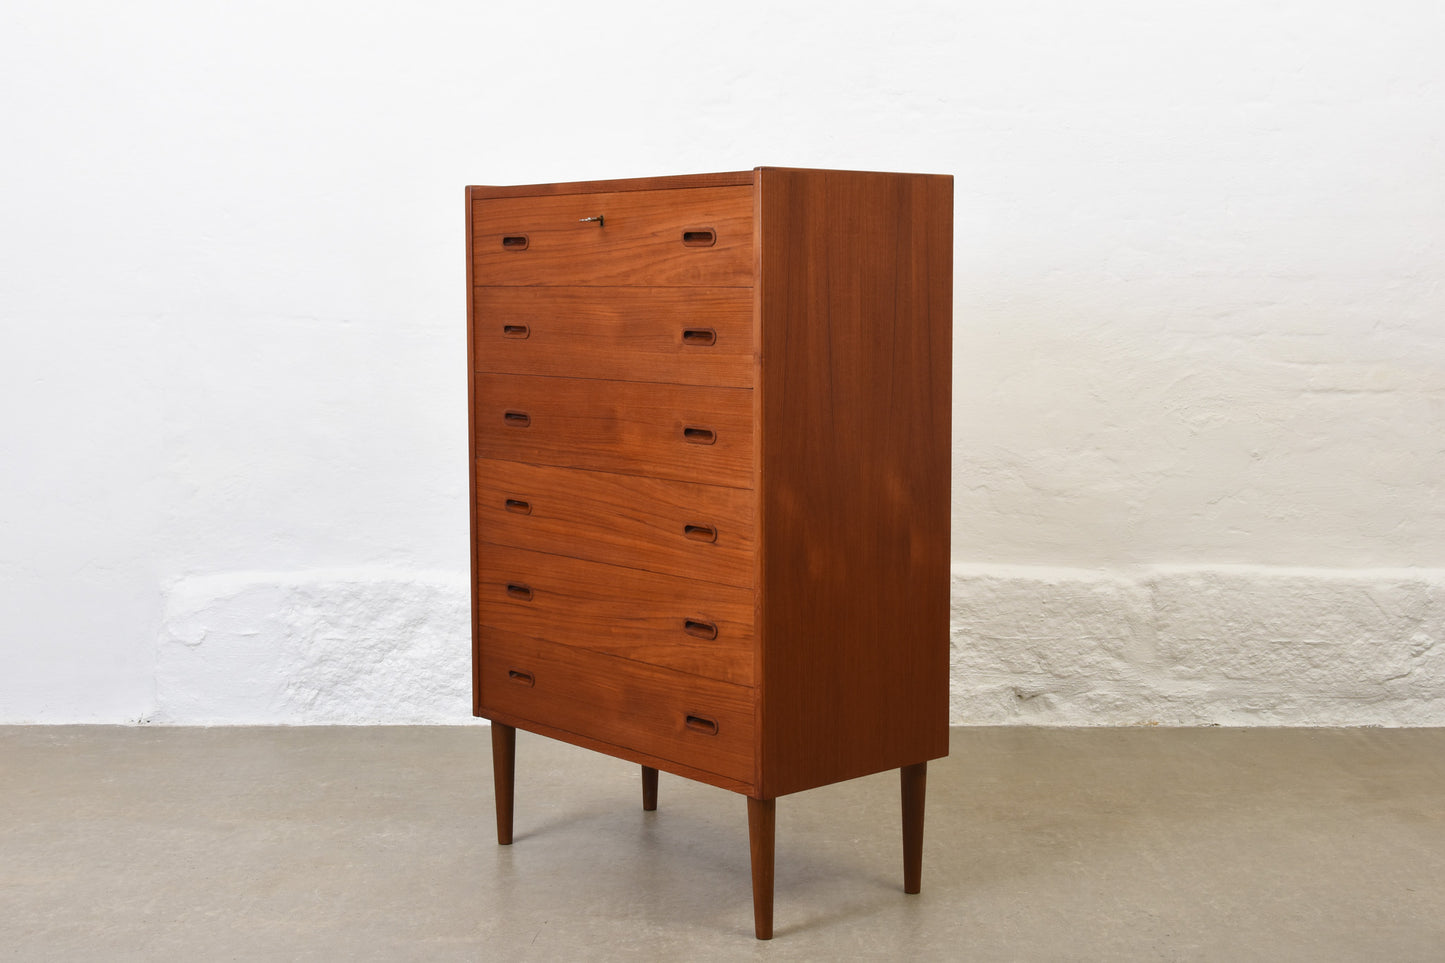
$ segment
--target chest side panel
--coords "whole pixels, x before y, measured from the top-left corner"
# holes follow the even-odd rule
[[[952,181],[944,176],[762,170],[760,184],[761,433],[759,474],[762,781],[764,795],[779,795],[947,754],[948,672]]]

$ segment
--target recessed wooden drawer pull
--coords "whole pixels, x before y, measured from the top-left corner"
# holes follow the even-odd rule
[[[682,340],[684,344],[698,346],[711,346],[716,344],[717,338],[715,330],[708,328],[693,328],[684,330],[682,334]]]
[[[688,713],[685,718],[685,726],[690,730],[704,734],[714,736],[718,734],[718,723],[712,718]]]
[[[718,629],[715,623],[689,619],[684,621],[684,631],[692,637],[707,640],[715,640],[718,635]]]
[[[502,237],[502,247],[507,250],[518,251],[527,249],[529,243],[529,239],[527,235],[512,235]]]
[[[526,412],[508,410],[504,415],[504,420],[507,425],[514,427],[528,427],[530,424],[530,417]]]
[[[509,669],[508,674],[509,680],[516,683],[530,687],[535,686],[535,677],[533,673],[515,669]]]
[[[688,426],[683,429],[684,438],[689,442],[694,444],[709,445],[715,444],[716,439],[716,433],[711,429],[700,427]]]
[[[689,524],[684,526],[684,534],[687,538],[698,541],[712,543],[716,542],[717,536],[717,531],[714,526],[704,525]]]
[[[529,516],[532,512],[532,508],[529,502],[519,499],[509,498],[505,500],[505,509],[510,512]]]
[[[531,601],[533,597],[533,592],[528,586],[518,583],[508,583],[505,589],[508,596],[515,599],[523,601]]]
[[[687,246],[700,247],[709,247],[716,244],[716,231],[709,228],[695,228],[686,230],[682,233],[682,243]]]
[[[504,337],[516,339],[525,339],[529,337],[530,331],[529,326],[525,324],[504,324],[503,329]]]

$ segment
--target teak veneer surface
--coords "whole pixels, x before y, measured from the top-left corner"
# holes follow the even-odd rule
[[[631,381],[747,387],[753,386],[755,359],[752,335],[753,295],[751,288],[710,288],[479,286],[474,289],[475,311],[487,320],[474,331],[478,347],[475,356],[477,371]]]
[[[760,383],[760,591],[762,796],[780,795],[946,755],[948,702],[952,180],[944,176],[762,170],[759,177],[762,368]]]
[[[625,192],[474,200],[476,231],[473,241],[473,277],[479,285],[681,285],[750,286],[753,278],[753,191],[743,186],[660,192]],[[682,235],[690,231],[714,232],[715,241],[705,246],[686,246]],[[507,248],[507,238],[525,238],[525,247]],[[601,225],[586,218],[604,217]]]
[[[605,471],[743,488],[753,486],[753,397],[750,389],[507,375],[478,374],[474,382],[476,451],[478,457]],[[689,441],[687,431],[712,432],[711,440]],[[526,424],[509,422],[508,412],[525,416]]]
[[[479,549],[478,591],[481,601],[481,626],[544,639],[745,685],[753,683],[754,597],[752,590],[485,543]]]
[[[481,654],[479,684],[483,703],[521,720],[534,720],[610,743],[634,747],[642,752],[744,782],[752,782],[754,771],[754,698],[750,688],[642,664],[587,650],[495,631]],[[715,721],[716,733],[707,736],[688,729],[688,716]],[[514,680],[516,672],[532,676],[532,684]]]
[[[754,778],[736,778],[686,765],[674,759],[642,751],[633,746],[611,742],[561,728],[548,723],[521,717],[492,705],[486,710],[485,717],[495,723],[500,723],[635,763],[737,793],[748,794],[755,791]],[[477,664],[474,675],[479,675],[481,666]]]
[[[755,588],[755,494],[748,490],[605,472],[576,470],[481,459],[476,468],[478,522],[488,542],[667,574],[676,574],[751,590]]]

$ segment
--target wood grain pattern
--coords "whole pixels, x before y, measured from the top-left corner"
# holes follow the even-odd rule
[[[777,796],[947,754],[948,675],[952,178],[939,176],[794,171],[763,168],[759,173],[762,362],[760,407],[760,588],[762,796]]]
[[[752,401],[750,389],[648,384],[507,375],[475,375],[474,425],[477,457],[622,473],[743,488],[752,487]],[[716,432],[712,444],[690,443],[684,435],[689,426]],[[512,427],[505,418],[508,411],[526,413],[527,427]]]
[[[474,421],[475,401],[475,376],[474,315],[471,243],[473,227],[472,192],[469,188],[465,194],[465,223],[466,257],[465,268],[467,291],[467,371],[468,471],[469,496],[470,566],[471,584],[475,585],[478,571],[476,554],[478,539],[476,473],[475,466],[477,458]],[[480,639],[477,595],[473,590],[471,602],[471,650],[473,714],[479,710],[479,680],[477,675],[479,662],[478,644]]]
[[[498,629],[746,686],[753,682],[754,596],[750,590],[483,543],[479,550],[478,594],[482,627]],[[531,596],[523,598],[508,586],[526,586]]]
[[[488,542],[750,589],[754,588],[754,493],[748,490],[594,471],[581,471],[482,458],[476,463],[476,519]]]
[[[472,186],[468,188],[469,195],[480,198],[605,193],[610,192],[671,190],[737,186],[751,186],[754,181],[754,171],[743,171],[708,173],[540,184],[499,186]]]
[[[472,256],[475,283],[486,285],[680,285],[751,286],[753,269],[753,204],[751,187],[720,187],[699,189],[473,199],[474,234]],[[714,245],[694,248],[683,243],[683,231],[704,227],[717,232]],[[525,249],[509,250],[503,243],[507,237],[526,237]],[[601,216],[603,223],[584,221]]]
[[[473,356],[478,371],[632,381],[752,387],[755,355],[752,337],[753,292],[745,288],[556,287],[480,286],[474,289],[475,341]],[[709,344],[702,332],[713,333]]]
[[[633,749],[742,782],[750,782],[753,770],[753,697],[751,689],[485,628],[481,650],[481,700],[484,716],[491,710]],[[689,715],[716,721],[715,735],[696,731],[687,725]],[[512,672],[530,674],[534,684],[528,685],[512,681]]]
[[[747,794],[754,790],[750,776],[746,779],[733,778],[682,764],[671,759],[566,730],[549,724],[526,719],[493,706],[478,711],[475,715],[590,750],[605,753],[613,757],[656,769],[732,792]]]

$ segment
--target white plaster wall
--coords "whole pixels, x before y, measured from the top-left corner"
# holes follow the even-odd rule
[[[954,709],[956,722],[1442,724],[1445,555],[1445,57],[1445,9],[1435,2],[1158,2],[602,4],[552,3],[8,3],[0,11],[0,506],[0,721],[350,722],[466,720],[466,539],[461,186],[788,165],[938,171],[956,174]]]

